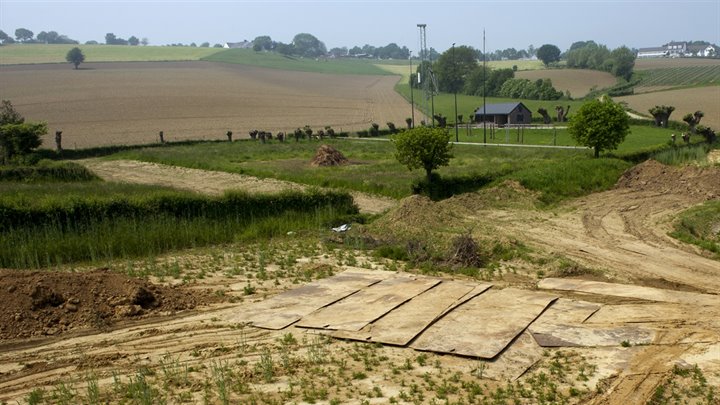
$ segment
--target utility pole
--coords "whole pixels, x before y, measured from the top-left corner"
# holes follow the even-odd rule
[[[486,62],[485,39],[485,29],[483,29],[483,129],[484,143],[487,143],[486,118],[487,120],[486,103],[486,77],[487,73]]]
[[[413,75],[412,63],[412,59],[411,55],[412,51],[410,51],[409,59],[410,61],[410,77],[409,82],[410,86],[411,104],[411,123],[410,128],[414,128],[415,123],[414,112],[414,96],[412,75]]]
[[[452,51],[453,73],[453,79],[454,103],[454,116],[455,128],[456,142],[459,142],[458,127],[457,116],[458,118],[457,109],[457,71],[455,57],[455,42],[452,45]]]
[[[421,84],[424,91],[424,113],[427,118],[427,111],[432,110],[431,114],[434,114],[434,98],[432,101],[432,106],[428,105],[428,103],[432,98],[432,73],[428,66],[430,63],[427,47],[426,24],[416,24],[419,29],[420,41],[420,73],[418,77],[418,82]],[[434,124],[434,118],[432,118],[431,124]]]

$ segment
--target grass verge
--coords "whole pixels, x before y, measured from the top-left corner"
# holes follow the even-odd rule
[[[713,253],[716,259],[720,259],[720,201],[709,201],[701,205],[687,210],[680,215],[679,219],[670,235],[684,242],[694,244],[708,251]]]

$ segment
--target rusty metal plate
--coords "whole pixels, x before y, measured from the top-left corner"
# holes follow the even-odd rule
[[[611,296],[634,298],[653,301],[699,305],[716,306],[720,306],[720,296],[715,295],[660,289],[656,288],[603,282],[571,279],[548,278],[541,280],[538,284],[538,288],[543,289],[572,291]]]
[[[318,310],[304,317],[297,323],[297,327],[323,329],[357,331],[419,294],[439,284],[441,280],[427,277],[409,276],[396,276],[379,282],[327,307]]]
[[[455,281],[441,281],[443,282],[413,298],[371,324],[367,325],[357,332],[345,331],[336,331],[332,333],[332,337],[404,346],[424,330],[434,321],[439,318],[446,312],[490,288],[492,284],[472,284]]]
[[[424,332],[410,346],[418,350],[430,351],[490,359],[494,358],[512,342],[557,297],[549,294],[508,288],[503,290],[491,290],[476,297],[447,314]]]
[[[683,322],[683,324],[702,321],[712,321],[716,320],[717,314],[716,308],[707,306],[701,306],[666,303],[643,303],[639,304],[605,305],[585,322],[588,323],[610,324],[617,323],[646,323],[669,322]]]
[[[236,322],[248,322],[257,327],[277,330],[282,329],[296,322],[306,315],[320,308],[327,306],[352,294],[363,288],[377,283],[394,275],[394,273],[378,271],[356,269],[358,270],[348,270],[331,277],[313,282],[294,289],[283,292],[273,297],[255,304],[246,311],[230,313],[225,317],[227,321]]]

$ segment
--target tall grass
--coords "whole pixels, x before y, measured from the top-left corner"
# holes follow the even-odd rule
[[[681,165],[690,163],[701,164],[708,164],[707,156],[710,146],[706,144],[700,144],[684,147],[676,147],[670,148],[654,155],[653,158],[659,162],[669,165]]]
[[[102,261],[116,258],[154,255],[174,249],[278,236],[291,231],[324,228],[344,222],[356,214],[357,210],[348,194],[329,192],[296,192],[273,195],[251,195],[240,193],[229,193],[219,198],[164,190],[126,196],[111,195],[99,196],[103,189],[102,183],[95,183],[98,188],[81,198],[76,192],[84,188],[71,183],[58,183],[58,189],[69,184],[72,192],[65,195],[43,185],[0,185],[20,192],[0,195],[0,267],[44,267],[79,261]],[[35,200],[27,198],[35,192],[39,195]]]

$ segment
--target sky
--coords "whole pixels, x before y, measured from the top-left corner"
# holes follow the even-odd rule
[[[672,40],[703,40],[720,45],[720,0],[686,0],[682,1],[640,0],[489,1],[485,0],[467,1],[242,1],[90,1],[68,1],[0,0],[0,29],[13,37],[16,28],[27,28],[36,34],[42,31],[56,31],[82,43],[89,40],[104,42],[105,34],[110,32],[121,38],[131,37],[148,38],[151,45],[236,42],[253,39],[261,35],[269,35],[273,40],[289,43],[297,33],[311,33],[326,44],[327,48],[368,44],[381,47],[392,42],[408,47],[415,55],[419,49],[419,31],[417,24],[426,24],[427,45],[441,52],[451,47],[453,43],[483,49],[483,30],[485,30],[487,52],[506,48],[527,49],[529,45],[554,44],[564,51],[575,41],[593,40],[612,49],[623,45],[633,48],[660,46]]]

